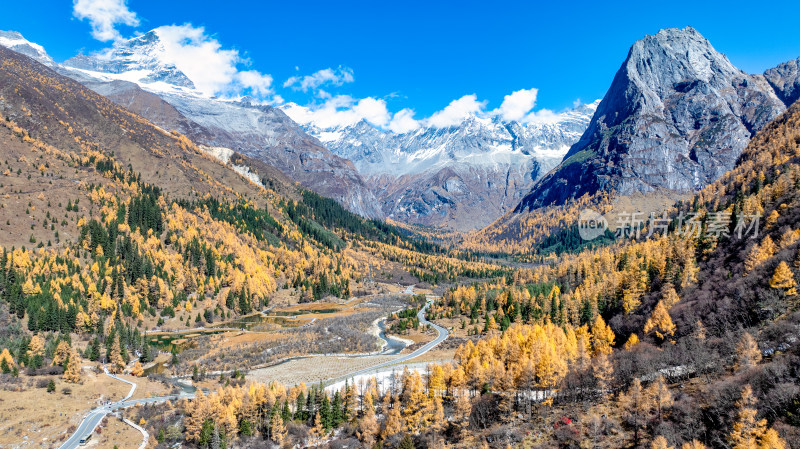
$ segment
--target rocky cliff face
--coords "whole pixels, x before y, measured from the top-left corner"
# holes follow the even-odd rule
[[[635,42],[585,132],[571,148],[559,166],[543,178],[521,202],[517,210],[530,209],[563,202],[600,191],[614,191],[621,195],[665,189],[684,192],[701,188],[731,168],[753,135],[771,120],[784,111],[786,107],[763,75],[751,76],[736,68],[692,27],[684,29],[666,29]],[[782,75],[777,73],[771,84],[777,86]],[[793,94],[791,87],[786,87],[787,98]]]
[[[800,58],[786,62],[765,72],[764,76],[773,88],[780,99],[788,106],[796,102],[800,97]]]
[[[485,226],[518,204],[540,176],[556,165],[585,129],[597,105],[592,103],[558,115],[548,121],[524,124],[516,122],[503,122],[495,118],[468,117],[456,126],[440,128],[431,126],[400,134],[381,130],[364,121],[351,126],[323,129],[307,125],[306,130],[336,154],[353,162],[378,199],[384,215],[402,221],[434,226],[446,225],[463,231]]]

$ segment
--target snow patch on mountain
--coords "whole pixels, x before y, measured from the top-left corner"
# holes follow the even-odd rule
[[[21,33],[14,31],[4,31],[0,30],[0,45],[1,45],[19,53],[24,54],[46,65],[52,65],[54,62],[41,45],[31,42],[24,38]]]
[[[519,164],[533,158],[545,167],[552,168],[563,158],[570,146],[580,138],[600,100],[556,115],[553,119],[525,124],[517,122],[504,122],[495,117],[480,117],[472,114],[455,126],[444,127],[428,126],[405,133],[394,133],[377,127],[364,120],[353,125],[333,128],[320,128],[311,123],[304,127],[308,133],[314,136],[336,154],[353,162],[363,176],[388,175],[394,177],[416,174],[464,165],[496,168]]]

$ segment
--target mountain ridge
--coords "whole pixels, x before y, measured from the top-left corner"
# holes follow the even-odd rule
[[[474,114],[468,115],[457,124],[448,127],[426,126],[402,134],[381,129],[363,120],[348,126],[319,128],[309,123],[303,127],[310,134],[316,137],[334,153],[353,162],[379,200],[385,216],[402,221],[430,226],[445,226],[465,231],[483,227],[513,208],[541,175],[556,165],[571,144],[575,142],[588,124],[598,102],[580,106],[537,122],[502,121],[497,117],[479,117]]]

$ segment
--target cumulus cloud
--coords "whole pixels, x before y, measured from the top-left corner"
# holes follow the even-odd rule
[[[240,70],[239,66],[248,62],[241,58],[238,51],[233,49],[223,49],[220,42],[206,33],[204,27],[195,27],[190,24],[157,27],[155,31],[163,47],[163,52],[157,56],[161,62],[172,64],[192,81],[198,90],[208,95],[219,95],[228,97],[247,94],[263,99],[273,94],[272,84],[273,79],[270,75],[261,73],[255,70]]]
[[[538,89],[522,89],[505,96],[500,106],[492,110],[487,109],[487,101],[479,101],[476,94],[466,95],[452,101],[445,107],[426,118],[416,119],[414,110],[406,108],[394,113],[388,110],[386,100],[371,97],[356,99],[348,95],[324,96],[318,95],[325,102],[307,106],[289,103],[283,109],[292,119],[301,124],[313,124],[322,129],[350,126],[363,119],[378,127],[396,133],[401,134],[413,131],[423,126],[440,127],[458,126],[465,119],[470,116],[482,118],[498,118],[504,121],[517,121],[523,124],[549,124],[563,119],[563,114],[547,109],[534,110]]]
[[[316,89],[324,85],[340,86],[346,83],[350,83],[354,81],[353,71],[349,68],[340,66],[336,69],[327,68],[318,71],[310,75],[302,76],[292,76],[284,82],[283,87],[287,88],[290,87],[296,90],[301,90],[305,92]]]
[[[282,108],[286,114],[296,122],[303,125],[311,124],[323,129],[351,126],[363,120],[368,122],[375,126],[397,133],[405,133],[418,129],[421,125],[420,121],[414,119],[414,111],[407,108],[401,110],[393,114],[389,111],[385,100],[372,97],[357,99],[347,95],[339,95],[328,98],[323,104],[303,106],[293,103],[286,104]]]
[[[126,0],[73,0],[73,16],[81,20],[88,19],[92,28],[92,35],[96,40],[105,41],[118,40],[122,37],[115,26],[121,24],[135,27],[139,25],[139,20],[136,14],[128,9]]]
[[[272,87],[271,87],[273,79],[270,75],[261,73],[255,70],[239,71],[236,78],[239,84],[245,89],[250,89],[251,94],[258,97],[267,97],[273,93]]]
[[[388,129],[393,132],[400,134],[416,130],[420,127],[419,121],[413,118],[414,114],[413,110],[406,108],[394,114],[391,121],[389,122]]]
[[[536,102],[538,89],[522,89],[505,96],[501,106],[492,113],[499,116],[506,121],[522,121],[533,108]]]
[[[389,123],[392,116],[388,110],[385,100],[369,97],[357,100],[347,95],[338,95],[330,98],[322,104],[305,106],[290,103],[284,107],[284,111],[295,121],[301,124],[313,124],[321,128],[330,128],[353,125],[363,119],[378,127],[386,127]]]
[[[441,127],[455,126],[461,123],[462,120],[470,115],[477,115],[483,111],[486,105],[486,101],[478,101],[476,94],[471,94],[452,101],[448,106],[432,115],[426,121],[430,126]]]

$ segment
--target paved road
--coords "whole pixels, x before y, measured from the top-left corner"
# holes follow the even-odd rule
[[[134,400],[130,400],[136,389],[136,384],[132,382],[118,377],[112,374],[104,367],[105,374],[117,380],[131,385],[132,387],[128,395],[119,401],[106,404],[92,410],[86,415],[74,433],[61,445],[59,449],[75,449],[80,447],[80,440],[84,437],[93,433],[96,428],[106,415],[117,409],[131,407],[139,404],[158,403],[181,398],[190,398],[195,395],[191,393],[182,392],[178,395],[161,396]]]
[[[127,380],[118,377],[110,373],[104,365],[103,369],[106,375],[120,381],[131,385],[132,387],[128,394],[120,401],[103,405],[89,412],[84,418],[76,430],[60,447],[62,449],[73,449],[79,446],[81,438],[92,433],[104,417],[114,409],[115,405],[127,400],[134,394],[136,388],[136,384]]]
[[[374,365],[370,367],[353,372],[335,379],[330,380],[325,384],[331,384],[361,375],[371,373],[378,369],[388,366],[401,364],[424,354],[440,344],[449,336],[449,332],[444,328],[434,323],[428,321],[425,317],[425,313],[435,298],[433,297],[428,297],[426,305],[418,312],[417,316],[421,324],[430,326],[437,331],[438,335],[435,339],[416,350],[408,354],[403,355],[395,359]],[[413,294],[413,286],[409,286],[404,293]]]

